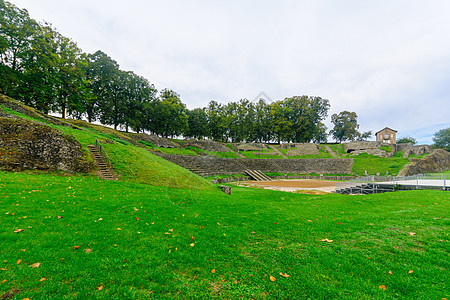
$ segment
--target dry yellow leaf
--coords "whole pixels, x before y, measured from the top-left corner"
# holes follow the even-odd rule
[[[35,263],[29,266],[32,268],[38,268],[40,265],[39,261],[38,263]]]
[[[99,291],[103,289],[103,286],[99,286],[98,289]]]
[[[42,281],[46,281],[47,279],[43,277],[39,280],[42,282]]]
[[[334,241],[332,240],[330,240],[326,238],[319,241],[325,242],[327,242],[330,243]]]
[[[409,232],[409,236],[415,236],[416,234],[417,233],[411,232]]]
[[[21,263],[21,259],[20,258],[17,262],[17,264],[20,264]]]
[[[276,278],[272,276],[270,276],[270,281],[274,282],[275,280],[276,282]]]
[[[122,228],[117,228],[118,231],[122,230],[120,229]]]
[[[281,272],[280,271],[279,275],[285,278],[289,277],[291,276],[285,273],[284,274]]]
[[[215,269],[212,269],[211,272],[212,273],[214,274],[215,273]]]
[[[191,243],[190,246],[193,247],[195,246],[195,243]]]
[[[379,285],[379,288],[383,290],[386,290],[386,286],[384,285]]]
[[[18,233],[26,230],[24,229],[16,229],[15,228],[14,233]]]

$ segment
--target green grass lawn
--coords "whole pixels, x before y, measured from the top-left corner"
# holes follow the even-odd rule
[[[390,175],[397,175],[398,173],[409,161],[407,158],[403,158],[403,152],[398,152],[392,157],[388,158],[384,158],[364,153],[356,156],[351,156],[348,158],[353,158],[354,162],[352,172],[357,175],[364,176],[366,170],[369,175],[374,175],[379,172],[381,176],[386,175],[386,171]]]
[[[449,282],[449,193],[441,191],[408,191],[365,196],[327,195],[316,196],[234,187],[230,197],[214,189],[206,191],[157,187],[126,181],[105,181],[89,176],[71,177],[0,172],[0,297],[9,292],[17,293],[14,299],[167,299],[240,299],[441,299],[450,297]],[[15,233],[16,228],[25,230]]]

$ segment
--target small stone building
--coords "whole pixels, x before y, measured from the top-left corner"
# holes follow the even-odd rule
[[[397,131],[389,128],[387,127],[385,127],[385,128],[375,133],[377,143],[378,142],[389,144],[396,144],[396,135]]]

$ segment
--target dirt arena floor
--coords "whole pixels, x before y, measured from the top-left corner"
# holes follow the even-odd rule
[[[322,194],[334,192],[336,187],[336,183],[332,181],[318,180],[298,179],[300,180],[284,180],[262,181],[250,181],[240,182],[236,185],[243,186],[249,186],[260,187],[265,189],[269,189],[282,191],[303,193],[312,194]]]

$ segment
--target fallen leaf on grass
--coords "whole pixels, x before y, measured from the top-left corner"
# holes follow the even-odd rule
[[[386,286],[384,285],[379,285],[379,288],[383,290],[386,290]]]
[[[417,233],[411,232],[409,232],[409,236],[415,236],[416,234]]]
[[[139,218],[137,217],[134,218],[138,221],[139,221]]]
[[[98,289],[99,291],[103,289],[103,286],[99,286]]]
[[[325,242],[327,242],[330,243],[334,241],[332,240],[328,240],[330,239],[326,238],[319,241]]]
[[[17,262],[17,264],[20,264],[21,263],[21,259],[20,258]]]
[[[388,274],[392,275],[394,273],[391,271],[389,271]]]
[[[191,240],[191,243],[195,238],[192,236],[190,240]]]
[[[35,263],[29,266],[31,268],[38,268],[40,265],[39,261],[38,263]]]
[[[122,230],[120,229],[122,228],[117,228],[118,231]]]
[[[314,222],[311,220],[307,220],[307,222]]]
[[[62,216],[57,216],[58,219],[62,219],[64,217]]]
[[[291,276],[285,273],[284,274],[281,272],[280,271],[279,275],[285,278],[289,277]]]
[[[85,249],[86,254],[87,253],[91,253],[93,251],[90,249]]]
[[[215,269],[212,269],[211,272],[212,273],[214,274],[215,273]]]
[[[275,280],[276,282],[276,278],[272,276],[270,276],[270,281],[274,282]]]
[[[42,277],[40,280],[40,282],[48,280],[46,278]]]
[[[4,271],[8,270],[5,268],[0,268],[0,270]]]
[[[173,232],[173,229],[169,229],[169,232]]]
[[[413,273],[413,270],[409,270],[408,273],[409,274]]]
[[[191,243],[190,246],[193,247],[195,246],[195,243]]]
[[[6,279],[1,282],[2,284],[8,281]]]
[[[16,229],[15,228],[14,233],[18,233],[26,230],[24,229]]]
[[[74,249],[75,250],[81,247],[79,246],[74,246],[73,250]]]

